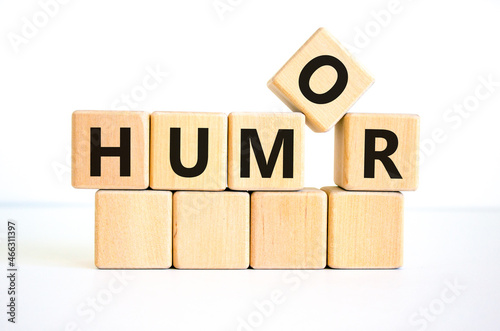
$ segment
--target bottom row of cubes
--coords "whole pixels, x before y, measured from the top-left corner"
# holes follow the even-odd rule
[[[314,188],[290,192],[249,192],[226,191],[221,192],[191,191],[179,191],[175,192],[150,190],[99,190],[96,194],[95,263],[98,268],[169,268],[173,266],[182,269],[245,269],[249,267],[256,269],[320,269],[328,266],[332,268],[399,268],[402,263],[403,195],[398,192],[365,192],[347,191],[337,187],[326,187],[320,190]]]

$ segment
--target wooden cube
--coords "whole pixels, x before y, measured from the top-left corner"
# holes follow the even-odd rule
[[[228,185],[230,189],[237,190],[297,190],[303,188],[304,176],[304,130],[305,122],[304,115],[297,113],[230,113],[229,118],[228,164]]]
[[[323,189],[328,195],[328,266],[335,268],[365,268],[369,269],[384,268],[399,268],[402,264],[403,255],[402,251],[403,235],[403,195],[398,192],[360,192],[346,191],[338,187],[324,187]]]
[[[335,155],[334,180],[337,185],[347,190],[382,191],[405,191],[416,190],[418,186],[419,154],[419,119],[418,115],[396,114],[369,114],[351,113],[346,115],[337,125],[335,131]]]
[[[230,191],[218,192],[211,192],[179,191],[174,193],[173,204],[173,263],[176,268],[187,269],[246,269],[249,265],[249,231],[250,197],[247,192],[234,192]]]
[[[74,111],[72,118],[72,185],[76,188],[125,189],[146,189],[149,184],[149,114],[145,112],[121,111]]]
[[[325,132],[331,129],[366,90],[370,87],[374,80],[370,74],[358,63],[353,58],[343,46],[323,28],[319,28],[310,38],[277,73],[268,83],[268,87],[293,111],[300,111],[306,115],[306,122],[311,129],[317,132]]]
[[[167,112],[156,112],[151,115],[151,152],[150,185],[153,189],[188,190],[222,190],[226,189],[227,169],[227,116],[223,113]]]
[[[95,220],[95,263],[98,268],[139,268],[143,269],[152,268],[169,268],[172,263],[172,193],[168,191],[156,191],[146,190],[142,191],[122,190],[100,190],[96,193]]]
[[[327,224],[327,196],[323,191],[316,189],[305,189],[297,192],[254,192],[251,196],[251,246],[250,265],[255,269],[316,269],[325,268],[326,264]]]

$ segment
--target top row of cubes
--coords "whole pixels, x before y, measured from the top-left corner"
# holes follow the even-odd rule
[[[99,111],[77,111],[73,113],[72,134],[72,185],[77,188],[122,189],[193,190],[217,191],[229,188],[235,190],[301,190],[304,186],[304,142],[305,116],[299,113],[232,113],[228,116],[222,113],[168,112],[156,112],[151,115],[147,112]],[[419,117],[414,115],[390,114],[348,114],[336,125],[335,146],[335,184],[349,190],[399,191],[416,189],[418,180],[418,159]]]

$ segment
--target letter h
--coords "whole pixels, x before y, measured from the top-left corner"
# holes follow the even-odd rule
[[[101,176],[101,157],[120,157],[120,177],[129,177],[131,172],[131,128],[120,128],[120,147],[101,147],[101,128],[92,127],[90,134],[90,176]]]

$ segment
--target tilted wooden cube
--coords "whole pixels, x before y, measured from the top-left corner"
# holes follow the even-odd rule
[[[121,111],[74,111],[72,118],[72,185],[77,188],[124,189],[146,189],[149,184],[149,114],[145,112]]]
[[[398,268],[402,266],[403,254],[403,195],[398,192],[362,192],[346,191],[338,187],[324,187],[323,189],[328,195],[328,266],[335,268],[364,268],[368,269],[387,268]]]
[[[419,156],[419,115],[399,114],[371,114],[349,113],[335,127],[335,151],[334,180],[337,185],[347,190],[382,191],[407,191],[416,190],[418,186]]]
[[[297,192],[254,192],[251,196],[251,252],[250,265],[255,269],[320,269],[326,266],[327,215],[327,196],[323,191],[316,189],[305,189]]]
[[[234,192],[230,191],[213,192],[179,191],[174,193],[173,204],[173,261],[174,267],[184,269],[246,269],[249,265],[249,241],[250,195],[246,192]]]
[[[374,80],[361,65],[357,63],[345,48],[323,28],[319,28],[310,38],[275,75],[268,83],[268,87],[293,111],[300,111],[306,115],[306,122],[311,129],[318,132],[324,132],[331,129],[366,90],[370,87]]]
[[[180,112],[154,112],[151,116],[151,153],[150,176],[150,186],[154,189],[185,190],[211,190],[220,191],[226,189],[227,175],[227,117],[224,113]]]
[[[297,113],[231,113],[229,117],[228,166],[228,185],[230,189],[237,190],[297,190],[303,188],[304,178],[304,128],[305,124],[304,115]]]
[[[124,268],[128,269],[137,268],[169,268],[172,263],[172,193],[168,191],[136,190],[100,190],[96,193],[95,216],[95,263],[98,268]]]

